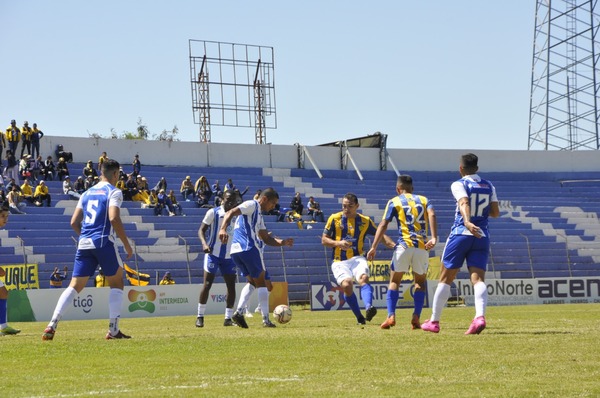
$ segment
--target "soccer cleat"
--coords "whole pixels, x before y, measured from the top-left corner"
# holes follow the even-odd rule
[[[365,315],[366,320],[370,322],[374,317],[377,313],[377,310],[373,305],[366,310],[366,317]]]
[[[263,327],[268,328],[274,328],[277,326],[270,321],[271,320],[267,320],[269,319],[263,321]]]
[[[486,327],[486,322],[484,316],[479,316],[481,317],[476,317],[472,322],[469,328],[465,333],[465,335],[476,334],[480,334]]]
[[[420,319],[418,315],[414,314],[413,314],[411,322],[411,326],[412,330],[421,329]]]
[[[439,321],[434,321],[426,320],[421,326],[422,330],[434,333],[439,333],[440,330]]]
[[[240,327],[243,328],[248,328],[248,325],[243,315],[237,311],[235,311],[232,317],[232,321]]]
[[[381,329],[391,329],[389,328],[396,326],[395,315],[391,315],[380,325]]]
[[[366,321],[365,317],[361,316],[360,318],[357,318],[357,324],[360,325],[366,325]]]
[[[261,313],[261,309],[260,306],[258,306],[256,307],[254,312],[257,313]]]
[[[203,316],[199,316],[196,321],[195,326],[199,328],[205,327],[204,326],[204,318]]]
[[[51,328],[53,327],[48,326],[44,331],[42,336],[42,340],[45,341],[49,340],[53,340],[53,338],[55,334],[55,329]]]
[[[235,326],[235,323],[230,319],[228,318],[224,320],[224,322],[223,326]]]
[[[15,335],[21,332],[21,330],[12,328],[11,326],[6,326],[5,328],[1,329],[0,328],[0,333],[3,335]]]
[[[119,330],[119,331],[116,335],[112,335],[109,330],[105,337],[107,340],[114,339],[129,339],[132,337],[124,334]]]

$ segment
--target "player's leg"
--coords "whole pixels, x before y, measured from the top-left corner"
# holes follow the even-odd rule
[[[398,289],[402,279],[404,272],[397,272],[391,269],[390,280],[389,284],[386,298],[388,315],[386,320],[379,326],[383,329],[388,329],[396,325],[396,321],[395,317],[396,313],[396,308],[399,297],[399,293]]]
[[[0,280],[0,335],[11,335],[20,333],[21,330],[13,328],[7,324],[7,309],[8,291],[4,285],[5,284]]]
[[[199,301],[197,311],[197,319],[195,325],[197,327],[204,327],[204,317],[209,293],[215,278],[215,274],[207,271],[205,267],[204,274],[204,279],[203,286],[200,293],[199,297]]]
[[[470,279],[473,286],[475,307],[476,313],[474,318],[469,328],[465,334],[478,334],[485,329],[486,325],[485,317],[485,313],[487,305],[487,286],[485,282],[485,274],[489,252],[489,238],[485,237],[477,240],[474,244],[472,250],[468,253],[466,261],[470,275]]]
[[[369,282],[369,270],[366,258],[362,256],[356,256],[351,259],[351,269],[355,278],[360,285],[361,295],[366,310],[365,317],[367,321],[371,321],[377,313],[377,309],[373,305],[373,288]]]
[[[247,283],[241,291],[237,309],[232,316],[232,321],[242,328],[248,328],[248,325],[243,315],[242,310],[244,304],[249,298],[255,287]],[[231,258],[236,266],[240,269],[240,273],[244,276],[250,275],[248,269],[246,265],[246,261],[244,252],[237,253],[231,254]],[[250,281],[249,277],[248,279],[249,283]]]
[[[233,308],[235,301],[236,296],[235,285],[236,276],[235,273],[224,273],[223,276],[226,285],[227,291],[226,306],[225,313],[224,326],[233,326],[232,318],[233,312]]]
[[[349,260],[342,261],[336,261],[332,263],[332,273],[338,285],[342,288],[344,295],[344,299],[354,314],[359,324],[366,324],[366,321],[361,312],[357,297],[353,288],[353,274],[349,266]]]
[[[429,254],[426,250],[415,248],[413,248],[413,253],[411,261],[414,280],[414,288],[413,295],[414,309],[411,321],[412,330],[421,328],[420,319],[427,291],[427,273],[429,258]]]
[[[123,291],[124,287],[123,276],[123,269],[122,262],[117,251],[116,246],[109,244],[103,248],[94,250],[98,257],[99,262],[102,266],[106,281],[110,287],[109,298],[109,330],[105,339],[128,339],[130,336],[123,334],[119,327],[119,323],[123,298]]]

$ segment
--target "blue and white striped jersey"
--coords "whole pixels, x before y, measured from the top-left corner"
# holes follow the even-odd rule
[[[230,255],[234,225],[236,220],[232,220],[226,231],[230,237],[226,245],[222,244],[218,236],[219,231],[221,227],[223,218],[226,212],[222,206],[209,209],[206,214],[202,222],[202,223],[211,227],[208,236],[208,244],[213,255],[223,259],[229,259]]]
[[[242,214],[236,219],[233,236],[233,240],[231,248],[231,253],[245,252],[255,247],[259,250],[262,250],[264,243],[259,236],[259,231],[266,229],[258,201],[254,200],[248,200],[238,206]]]
[[[114,206],[120,208],[123,200],[122,191],[107,182],[103,181],[85,191],[78,202],[77,207],[83,210],[83,217],[78,246],[80,250],[100,248],[106,246],[108,242],[114,242],[113,230],[109,218],[109,207]]]
[[[476,173],[472,175],[468,175],[454,182],[451,186],[452,192],[457,203],[461,198],[465,197],[469,199],[470,208],[471,212],[470,217],[470,221],[481,229],[485,236],[488,236],[488,223],[490,203],[498,201],[495,188],[491,182],[480,178]],[[464,220],[457,205],[455,216],[455,220],[450,235],[472,235],[470,231],[464,226]]]

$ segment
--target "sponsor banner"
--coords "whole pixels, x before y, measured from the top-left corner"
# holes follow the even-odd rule
[[[196,316],[201,285],[175,284],[177,285],[165,285],[131,286],[125,287],[121,314],[122,318],[134,318],[160,316],[172,316],[183,315]],[[57,302],[64,289],[48,289],[28,290],[26,295],[10,295],[8,306],[20,310],[9,312],[9,321],[13,322],[26,321],[49,321],[52,315]],[[80,294],[74,298],[72,305],[66,311],[62,319],[67,320],[98,319],[108,319],[108,303],[110,288],[104,288],[84,288]],[[212,284],[207,303],[206,314],[224,314],[226,306],[226,285],[222,283]],[[274,282],[273,290],[270,296],[270,307],[274,308],[277,304],[287,304],[287,282]],[[257,294],[253,294],[249,304],[253,310],[257,304]],[[236,283],[236,291],[240,292],[245,283]]]
[[[323,310],[328,311],[349,309],[344,299],[343,288],[334,283],[327,283],[323,284],[311,284],[311,310]],[[414,307],[412,281],[403,281],[399,287],[399,298],[397,308],[410,308]],[[387,308],[387,299],[388,283],[376,283],[370,283],[373,288],[373,305],[378,308]],[[354,284],[354,292],[361,302],[362,300],[360,285]],[[427,298],[424,306],[428,306]]]
[[[6,274],[4,278],[4,283],[7,289],[7,290],[22,289],[39,289],[38,264],[15,264],[13,265],[3,265],[2,267]]]
[[[388,282],[390,278],[390,260],[375,260],[368,262],[370,275],[369,278],[371,282]],[[430,257],[429,260],[427,279],[432,280],[438,280],[441,272],[441,262],[440,257]],[[412,281],[413,279],[412,270],[411,270],[403,275],[403,281]]]
[[[488,305],[492,306],[497,305],[557,304],[578,303],[600,303],[600,277],[583,278],[551,278],[529,279],[490,279],[486,280],[488,296]],[[469,280],[454,280],[458,295],[464,298],[467,305],[474,305],[473,288]],[[437,284],[429,283],[428,293],[432,298]]]

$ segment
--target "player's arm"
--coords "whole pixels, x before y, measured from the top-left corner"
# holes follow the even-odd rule
[[[259,232],[259,236],[264,243],[270,246],[286,246],[290,247],[293,246],[294,240],[293,238],[282,239],[280,238],[274,237],[265,229],[261,229]]]
[[[385,233],[389,224],[389,221],[385,219],[382,219],[377,228],[373,242],[372,241],[371,247],[367,254],[367,259],[370,261],[374,259],[376,255],[376,251],[378,246],[382,239],[384,239]]]
[[[240,207],[236,207],[232,209],[225,213],[219,232],[219,238],[222,243],[227,243],[228,237],[227,231],[226,231],[228,226],[229,226],[233,217],[241,215],[242,213],[241,209],[238,208]]]
[[[109,206],[108,213],[110,221],[114,231],[117,236],[121,241],[124,247],[127,254],[127,260],[132,256],[133,252],[132,248],[130,244],[120,217],[120,208],[117,206]]]
[[[343,249],[348,249],[352,246],[351,242],[349,242],[345,240],[335,240],[326,234],[322,234],[322,245],[327,246],[325,247],[335,248],[339,247]]]
[[[425,243],[425,250],[430,250],[436,245],[438,240],[437,225],[437,218],[433,207],[427,208],[428,221],[431,235],[431,239]]]
[[[499,206],[499,202],[495,201],[490,203],[489,216],[493,218],[495,218],[499,217],[500,213]]]
[[[77,206],[72,216],[70,224],[72,228],[76,233],[79,236],[81,233],[81,224],[83,220],[83,209]]]
[[[200,229],[199,227],[198,235],[203,247],[203,252],[206,253],[210,253],[211,251],[209,246],[207,242],[206,243],[205,235],[209,227],[209,225],[202,223]]]

